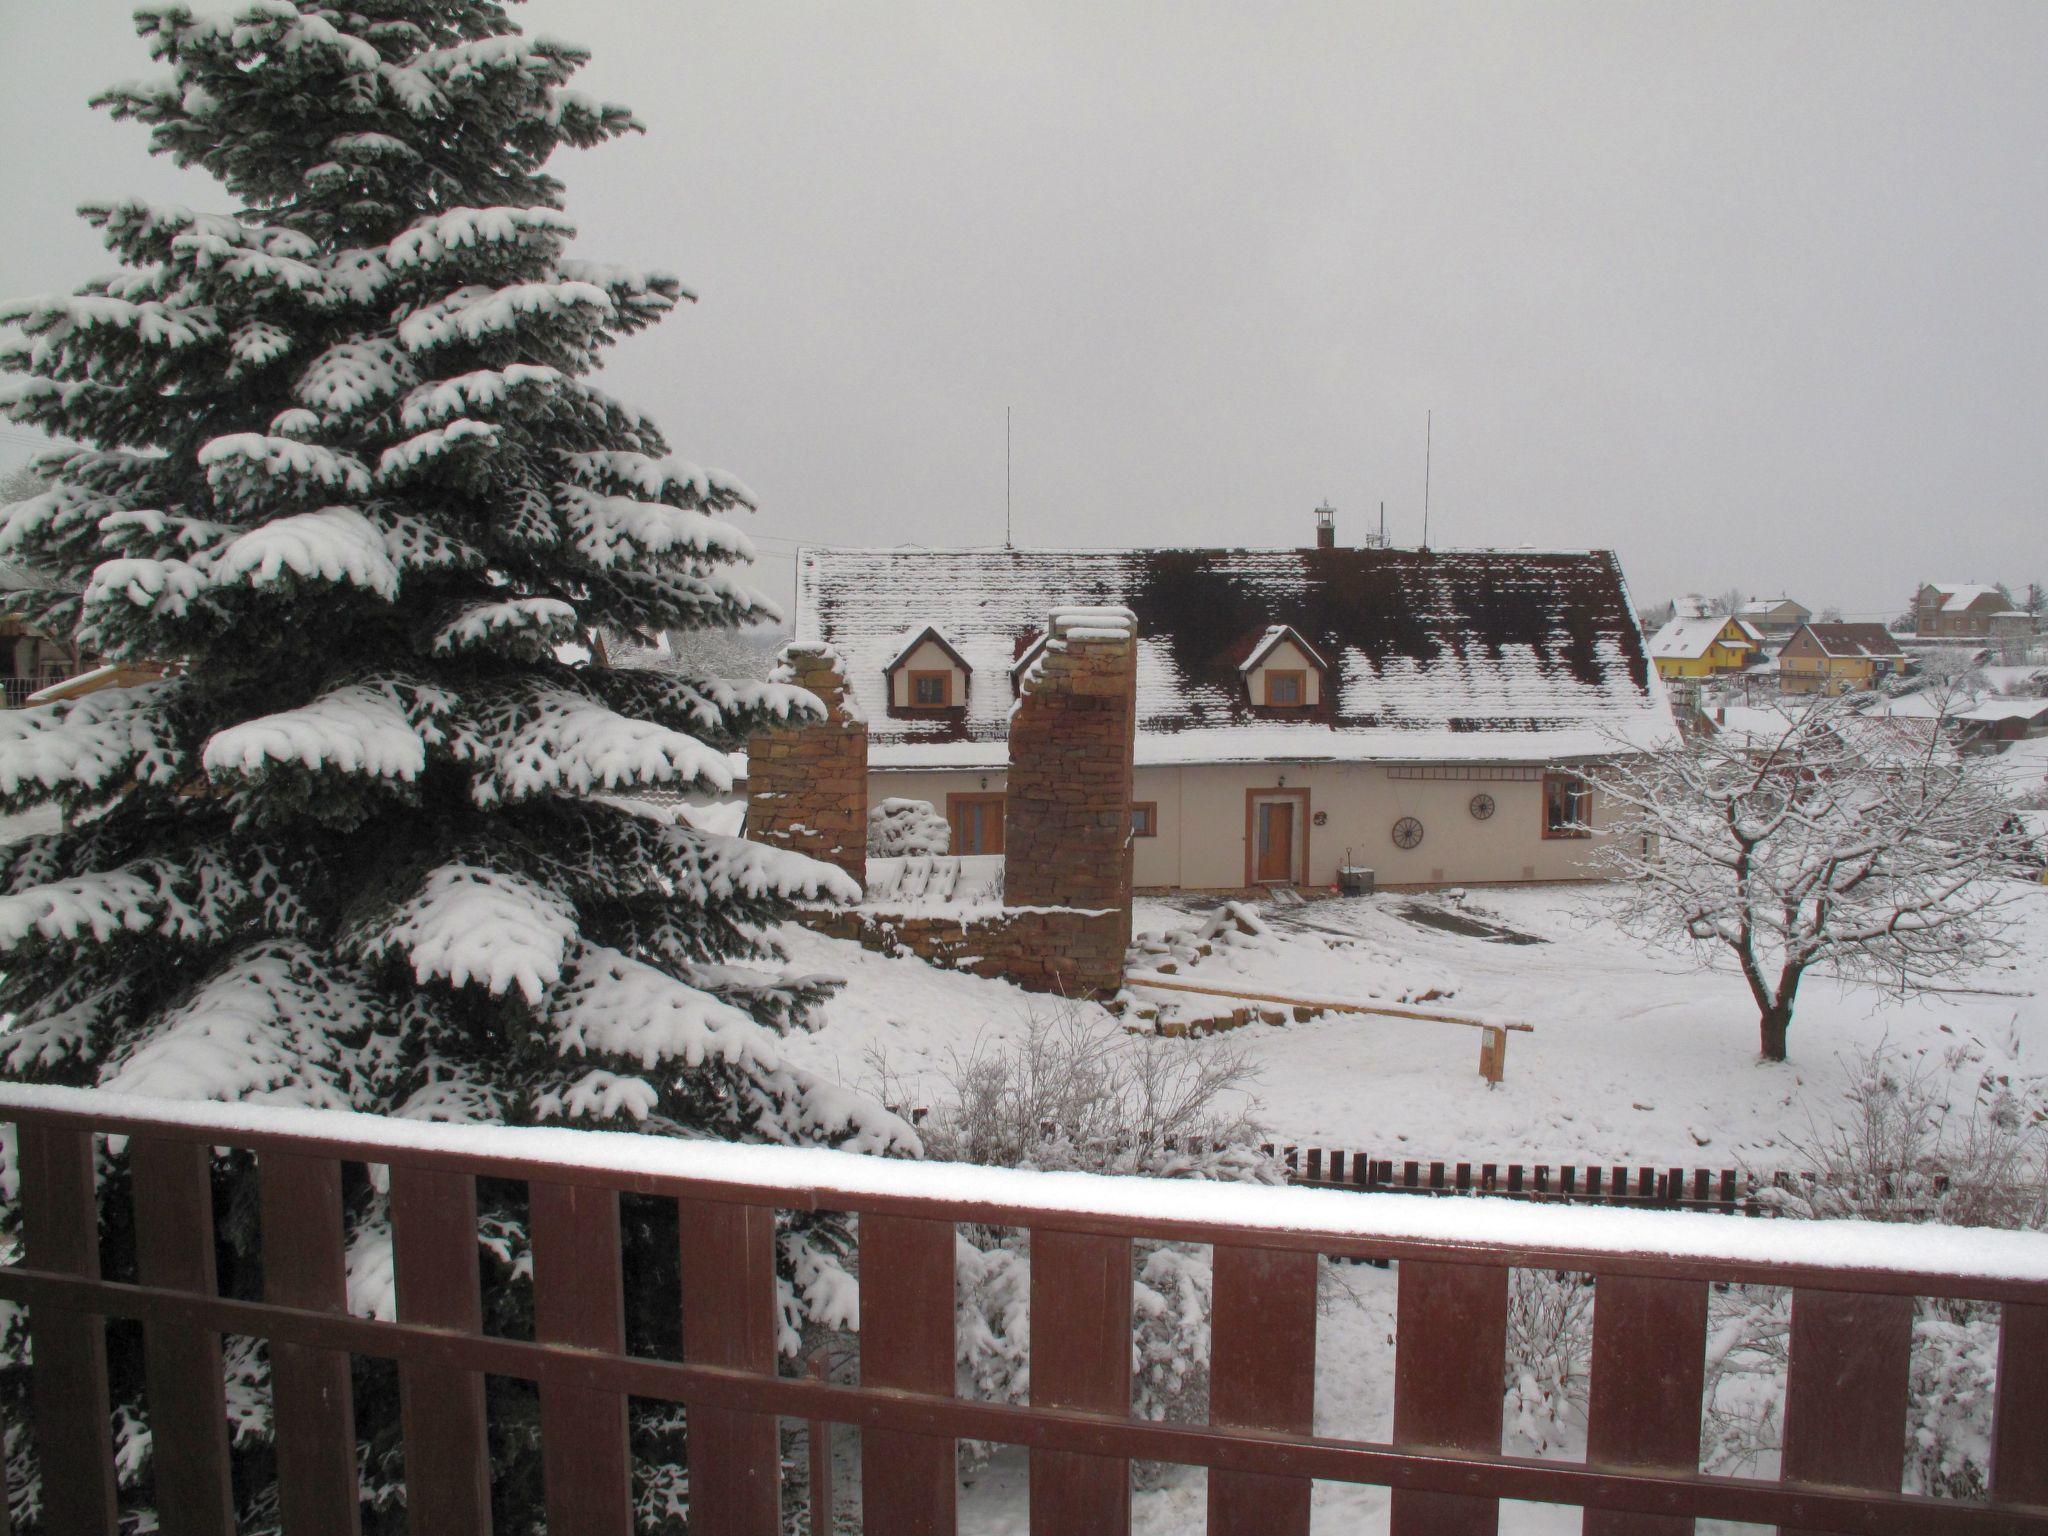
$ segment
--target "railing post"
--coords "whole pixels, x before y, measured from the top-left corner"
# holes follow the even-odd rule
[[[361,1526],[350,1359],[346,1353],[273,1340],[270,1351],[280,1521],[284,1536],[354,1536]],[[265,1150],[258,1165],[265,1300],[273,1304],[340,1314],[347,1310],[341,1164],[333,1159]]]
[[[683,1346],[686,1361],[772,1375],[776,1372],[775,1212],[769,1207],[694,1199],[680,1199]],[[688,1409],[692,1536],[780,1536],[780,1451],[775,1417],[689,1403]]]
[[[955,1376],[955,1228],[952,1222],[868,1212],[859,1218],[861,1322],[859,1357],[861,1385],[896,1388],[944,1397],[953,1395]],[[861,1486],[864,1529],[879,1536],[948,1536],[956,1530],[956,1452],[954,1440],[870,1429],[861,1438]]]
[[[1598,1278],[1595,1296],[1586,1460],[1590,1466],[1619,1470],[1694,1473],[1698,1472],[1708,1301],[1705,1282],[1611,1274]],[[1583,1536],[1691,1536],[1691,1515],[1640,1513],[1587,1507],[1582,1516]]]
[[[480,1374],[401,1359],[399,1370],[409,1528],[430,1532],[489,1533],[491,1520],[484,1377]],[[475,1177],[394,1164],[389,1168],[398,1319],[478,1334],[482,1327]]]
[[[1030,1258],[1030,1399],[1033,1406],[1079,1409],[1128,1417],[1131,1402],[1132,1312],[1132,1253],[1129,1239],[1033,1229]],[[1035,1449],[1029,1455],[1030,1536],[1129,1536],[1130,1463],[1122,1458]]]
[[[1780,1474],[1785,1481],[1898,1493],[1904,1464],[1913,1297],[1795,1289],[1792,1299]],[[1781,1536],[1806,1536],[1792,1528],[1781,1528]]]
[[[1213,1262],[1210,1422],[1215,1425],[1309,1434],[1313,1432],[1318,1256],[1312,1252],[1216,1245]],[[1312,1480],[1214,1469],[1208,1479],[1207,1536],[1309,1536]]]
[[[2001,1306],[2000,1343],[1990,1484],[1992,1496],[2002,1503],[2048,1505],[2048,1304],[2006,1303]]]
[[[144,1324],[144,1364],[152,1439],[151,1468],[159,1527],[164,1536],[232,1536],[234,1529],[221,1340],[219,1334],[175,1324]],[[135,1137],[128,1148],[135,1206],[138,1279],[146,1286],[213,1296],[218,1294],[209,1144]]]
[[[1393,1439],[1402,1449],[1498,1454],[1501,1444],[1508,1270],[1501,1266],[1403,1260],[1397,1267],[1397,1329]],[[1478,1496],[1396,1488],[1391,1497],[1389,1536],[1494,1536],[1498,1523],[1498,1500]]]
[[[532,1181],[529,1186],[536,1340],[619,1354],[625,1351],[619,1196],[611,1189]],[[544,1379],[539,1388],[547,1529],[599,1536],[631,1536],[633,1522],[627,1403],[623,1395]]]
[[[115,1527],[115,1493],[104,1319],[55,1306],[37,1305],[29,1308],[29,1333],[34,1362],[32,1392],[43,1501],[42,1529],[67,1536],[111,1535]],[[24,1259],[30,1268],[100,1278],[99,1230],[92,1135],[89,1131],[24,1123],[17,1126],[24,1227]]]

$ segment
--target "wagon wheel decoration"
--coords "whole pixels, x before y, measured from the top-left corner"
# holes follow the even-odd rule
[[[1490,794],[1482,792],[1474,795],[1470,800],[1468,808],[1472,818],[1482,821],[1491,818],[1496,808],[1494,799]]]
[[[1413,816],[1405,816],[1396,821],[1392,829],[1392,839],[1396,846],[1405,849],[1413,849],[1423,840],[1424,830],[1421,822]]]

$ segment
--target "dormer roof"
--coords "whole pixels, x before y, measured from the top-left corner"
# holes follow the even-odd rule
[[[886,664],[884,670],[892,673],[899,668],[927,641],[938,645],[962,671],[971,675],[974,669],[960,651],[936,625],[929,624],[909,633],[908,637]]]
[[[1282,624],[1268,627],[1254,644],[1252,649],[1238,669],[1247,676],[1259,667],[1276,648],[1284,642],[1291,643],[1320,671],[1326,674],[1330,671],[1329,663],[1318,650],[1290,625]]]

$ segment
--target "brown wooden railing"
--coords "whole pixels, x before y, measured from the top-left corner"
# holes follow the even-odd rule
[[[896,1536],[954,1531],[957,1437],[1028,1447],[1032,1530],[1042,1536],[1128,1531],[1131,1460],[1206,1465],[1213,1536],[1298,1536],[1308,1530],[1311,1479],[1391,1485],[1393,1536],[1492,1531],[1500,1498],[1584,1505],[1588,1533],[1676,1532],[1700,1515],[1808,1530],[1910,1533],[2048,1532],[2048,1237],[1835,1223],[1706,1221],[1678,1213],[1537,1210],[1512,1203],[1374,1198],[1320,1191],[962,1169],[808,1152],[549,1130],[488,1132],[308,1111],[272,1111],[2,1086],[0,1118],[17,1126],[25,1249],[0,1275],[0,1295],[29,1307],[46,1531],[108,1532],[114,1502],[103,1318],[140,1319],[164,1531],[231,1531],[220,1343],[223,1332],[269,1339],[285,1532],[353,1530],[356,1493],[350,1354],[398,1362],[410,1526],[437,1534],[489,1529],[483,1375],[538,1382],[549,1530],[619,1536],[631,1530],[626,1395],[689,1404],[694,1536],[774,1536],[780,1530],[778,1416],[859,1429],[864,1530]],[[1933,1500],[1900,1494],[1914,1297],[1967,1297],[2001,1304],[2001,1350],[1988,1502]],[[1587,1459],[1573,1462],[1502,1456],[1502,1369],[1510,1267],[1590,1272],[1596,1279]],[[1793,1288],[1782,1479],[1716,1477],[1698,1472],[1708,1288],[1726,1280]],[[1139,1238],[1215,1245],[1209,1422],[1151,1423],[1131,1414],[1132,1242]],[[1318,1254],[1398,1263],[1393,1440],[1374,1444],[1314,1434]],[[855,1213],[863,1314],[856,1386],[777,1372],[774,1219],[785,1209]],[[954,1224],[966,1222],[1030,1229],[1031,1403],[962,1401],[954,1393]],[[681,1219],[682,1359],[628,1357],[622,1341],[619,1195],[674,1199]],[[485,1334],[480,1313],[475,1184],[480,1175],[529,1184],[537,1324],[533,1341]],[[349,1316],[343,1289],[342,1167],[348,1161],[389,1167],[398,1286],[395,1323]],[[217,1295],[209,1163],[216,1145],[255,1153],[266,1291],[260,1302]],[[129,1137],[139,1263],[134,1284],[102,1279],[97,1250],[94,1135]]]

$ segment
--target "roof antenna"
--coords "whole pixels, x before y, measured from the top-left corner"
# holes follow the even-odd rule
[[[1005,471],[1005,549],[1014,548],[1011,527],[1011,407],[1006,404],[1005,419],[1006,454]]]
[[[1428,541],[1429,535],[1428,530],[1430,506],[1430,477],[1433,443],[1433,408],[1426,415],[1425,500],[1421,547],[1425,552],[1429,547]]]

